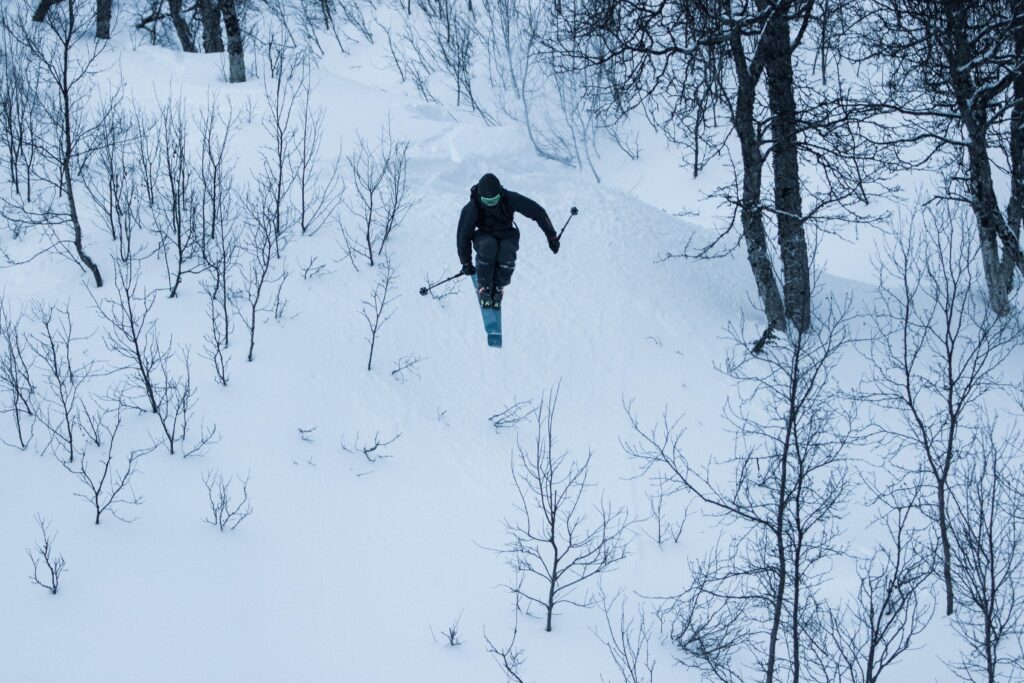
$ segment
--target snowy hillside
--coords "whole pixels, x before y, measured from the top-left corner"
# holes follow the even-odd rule
[[[696,180],[654,131],[639,128],[644,154],[634,161],[608,140],[601,140],[594,174],[539,157],[521,125],[512,121],[486,122],[438,86],[439,103],[425,103],[391,65],[383,26],[375,26],[376,42],[353,41],[345,54],[330,43],[312,71],[312,106],[325,112],[321,175],[338,159],[343,202],[318,231],[289,233],[258,308],[253,359],[248,362],[244,304],[233,309],[226,384],[218,382],[209,356],[208,272],[187,272],[174,299],[167,296],[166,269],[148,225],[140,225],[139,292],[153,293],[150,319],[176,373],[189,361],[195,401],[188,433],[171,456],[161,425],[142,396],[115,397],[134,370],[112,347],[109,308],[117,297],[118,256],[95,198],[81,190],[87,247],[108,281],[98,290],[75,263],[53,252],[34,257],[47,240],[36,232],[0,235],[0,246],[15,264],[0,270],[0,293],[11,319],[19,317],[28,347],[46,346],[39,311],[67,311],[73,324],[69,366],[93,371],[81,388],[84,413],[107,406],[107,426],[120,419],[118,435],[80,446],[95,469],[114,443],[113,479],[123,476],[130,452],[141,452],[129,484],[97,526],[92,501],[41,418],[57,406],[43,360],[29,353],[41,414],[27,417],[29,445],[20,449],[12,410],[0,415],[0,681],[249,681],[470,682],[507,680],[494,652],[515,637],[522,681],[623,681],[606,644],[624,619],[645,613],[657,680],[699,680],[699,672],[680,666],[664,599],[686,591],[694,563],[714,547],[728,548],[727,527],[684,490],[664,498],[665,520],[652,518],[655,479],[626,453],[636,441],[629,415],[645,426],[680,417],[680,447],[699,468],[732,455],[740,442],[723,416],[752,397],[728,371],[765,327],[743,250],[717,260],[663,259],[688,244],[710,241],[730,209],[706,197],[723,175],[713,168]],[[546,632],[543,609],[516,602],[507,526],[522,519],[513,465],[517,452],[535,449],[539,418],[555,395],[554,450],[591,467],[579,509],[593,525],[602,504],[628,517],[624,560],[579,586],[569,602],[556,607],[552,632]],[[170,99],[179,100],[189,126],[197,126],[212,102],[239,118],[227,152],[238,194],[260,200],[256,178],[267,150],[268,65],[246,83],[224,83],[222,59],[144,43],[127,28],[115,32],[92,87],[104,97],[123,81],[118,97],[155,116]],[[424,297],[418,288],[458,271],[454,229],[471,186],[487,171],[546,208],[557,230],[578,206],[555,256],[538,227],[521,215],[519,261],[502,305],[504,347],[488,348],[475,295],[467,277]],[[372,267],[350,245],[359,230],[347,160],[362,138],[373,144],[385,129],[408,146],[408,209]],[[871,374],[867,313],[878,295],[866,245],[827,240],[820,261],[827,264],[815,296],[851,301],[850,336],[856,340],[838,362],[836,385],[851,393]],[[830,579],[819,594],[836,607],[858,590],[854,556],[868,555],[881,537],[871,496],[857,488],[838,519],[844,551],[815,569]],[[947,659],[960,647],[951,623],[937,612],[925,632],[887,673],[888,680],[950,681]],[[47,520],[67,567],[55,596],[28,581],[40,532],[37,515]],[[207,479],[224,475],[237,504],[244,480],[252,512],[235,529],[212,526]],[[876,443],[864,439],[849,449],[850,480],[885,465]],[[367,370],[374,297],[386,271],[394,276]],[[1005,374],[1019,377],[1021,351],[1010,348]],[[213,435],[200,454],[182,457],[203,433]],[[495,418],[509,408],[522,421],[496,428]],[[204,151],[195,127],[184,153]],[[942,601],[937,578],[921,604]],[[527,576],[523,591],[538,595],[546,587]],[[598,588],[614,603],[607,615],[597,603]],[[248,225],[240,197],[237,223]]]

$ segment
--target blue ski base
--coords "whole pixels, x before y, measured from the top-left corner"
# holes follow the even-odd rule
[[[485,331],[487,335],[488,346],[495,348],[501,348],[502,344],[501,313],[500,309],[488,308],[483,307],[478,294],[478,303],[480,305]],[[472,279],[474,291],[478,293],[479,287],[476,275],[472,275]]]

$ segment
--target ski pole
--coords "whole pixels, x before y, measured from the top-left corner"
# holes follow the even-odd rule
[[[463,272],[459,272],[459,273],[424,287],[420,287],[419,293],[424,296],[428,294],[428,292],[437,287],[441,285],[449,282],[463,276],[464,274]]]
[[[560,240],[562,235],[565,231],[571,219],[579,213],[577,207],[573,206],[570,211],[570,215],[560,232],[558,234],[558,239]]]

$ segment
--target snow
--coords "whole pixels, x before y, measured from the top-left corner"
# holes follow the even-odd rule
[[[366,372],[365,324],[358,313],[377,272],[353,269],[341,254],[340,235],[330,228],[288,246],[287,317],[259,329],[254,363],[235,344],[229,387],[215,385],[208,362],[198,356],[207,322],[197,277],[187,278],[179,299],[158,298],[159,330],[191,348],[202,417],[218,429],[219,440],[203,458],[181,459],[159,450],[145,458],[135,489],[145,498],[130,525],[108,518],[96,527],[71,478],[52,458],[1,446],[0,513],[0,681],[64,681],[498,681],[502,676],[484,648],[483,634],[504,643],[515,618],[507,585],[513,573],[493,550],[504,543],[503,520],[516,514],[509,459],[519,437],[529,441],[529,426],[497,433],[486,419],[516,398],[533,399],[561,383],[556,429],[560,445],[580,457],[594,451],[592,501],[603,495],[643,518],[647,486],[619,445],[629,428],[622,401],[633,399],[645,420],[682,413],[694,453],[728,452],[732,444],[718,417],[731,387],[715,367],[731,347],[722,330],[744,318],[747,337],[756,338],[761,324],[751,278],[741,256],[710,262],[658,261],[697,231],[711,234],[715,208],[698,203],[707,181],[685,182],[688,171],[664,148],[634,163],[610,147],[600,163],[605,182],[536,157],[519,127],[488,125],[454,106],[423,104],[396,82],[378,48],[364,45],[322,63],[316,97],[328,110],[328,142],[341,139],[347,152],[358,133],[372,139],[384,122],[409,141],[415,207],[393,239],[400,295],[395,316],[383,328],[373,371]],[[525,220],[519,263],[503,305],[504,349],[488,349],[475,300],[466,280],[443,302],[417,295],[422,283],[455,270],[455,223],[471,184],[486,170],[546,207],[559,228],[573,205],[580,207],[557,256],[549,254],[541,231]],[[113,55],[134,97],[156,103],[173,91],[198,108],[212,93],[239,106],[262,98],[261,84],[224,85],[218,59],[121,43]],[[602,628],[601,612],[565,606],[548,635],[540,618],[520,617],[520,640],[530,681],[593,681],[612,672],[612,662],[592,630]],[[681,590],[687,561],[715,542],[719,529],[691,518],[680,543],[659,549],[638,527],[628,560],[605,580],[608,591],[663,596]],[[68,302],[89,357],[106,358],[101,322],[73,264],[46,259],[1,273],[3,294],[16,305],[35,299]],[[201,474],[214,466],[230,476],[250,474],[254,514],[235,531],[222,533],[201,521],[208,508]],[[35,513],[52,519],[69,570],[56,598],[28,583],[25,549],[36,540]],[[933,649],[906,657],[913,680],[941,680],[946,674]],[[374,464],[341,447],[376,435],[402,435]],[[156,428],[151,416],[126,416],[125,444],[141,445]],[[235,140],[241,175],[255,161],[256,119]],[[691,681],[691,674],[673,666],[671,647],[657,646],[660,676]],[[390,373],[395,361],[410,354],[424,357],[416,373],[399,382]],[[330,274],[304,282],[296,269],[313,255],[328,263]],[[867,297],[870,287],[831,276],[828,288]],[[440,633],[458,618],[463,646],[445,647]],[[147,283],[159,285],[159,268],[151,261]],[[106,243],[95,233],[89,247],[100,254]],[[684,219],[671,215],[680,210],[699,211]],[[307,444],[298,429],[315,429]]]

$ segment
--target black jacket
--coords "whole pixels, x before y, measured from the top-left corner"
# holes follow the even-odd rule
[[[477,187],[473,185],[469,202],[463,208],[460,216],[457,233],[457,246],[460,263],[470,263],[472,258],[471,247],[472,237],[476,230],[493,235],[499,239],[519,234],[513,221],[514,214],[519,213],[535,221],[544,232],[549,240],[555,238],[557,234],[546,211],[536,202],[522,195],[503,188],[501,192],[501,201],[494,208],[485,206],[478,200]]]

